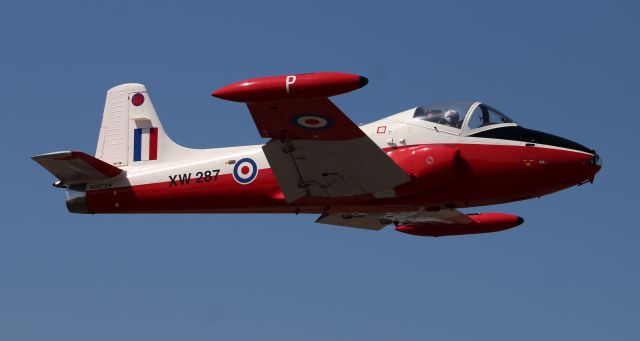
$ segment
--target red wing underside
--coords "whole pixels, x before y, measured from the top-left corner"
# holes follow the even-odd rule
[[[327,98],[308,99],[264,102],[258,103],[249,103],[248,106],[258,130],[262,137],[284,139],[299,139],[319,141],[328,141],[347,140],[365,136],[364,132],[356,125]]]

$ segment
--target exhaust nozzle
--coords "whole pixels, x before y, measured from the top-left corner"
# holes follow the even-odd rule
[[[68,211],[72,213],[89,214],[89,213],[86,197],[86,191],[81,191],[70,189],[66,189],[66,204]]]

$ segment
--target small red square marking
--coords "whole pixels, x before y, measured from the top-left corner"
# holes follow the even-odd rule
[[[377,129],[377,134],[382,134],[386,133],[386,126],[378,126]]]

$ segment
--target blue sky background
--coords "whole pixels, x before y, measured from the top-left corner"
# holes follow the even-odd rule
[[[0,208],[0,340],[427,340],[491,339],[496,340],[639,340],[640,312],[638,163],[638,116],[640,43],[639,5],[632,1],[470,1],[355,3],[343,1],[247,2],[14,1],[1,4],[0,15],[0,57],[1,143],[3,191]],[[564,136],[598,150],[605,164],[595,183],[534,200],[480,209],[519,214],[527,220],[521,227],[496,234],[431,239],[404,235],[387,228],[379,233],[313,224],[315,216],[269,215],[149,215],[97,216],[68,214],[64,206],[64,192],[50,186],[54,178],[28,158],[34,154],[69,149],[94,152],[106,89],[124,82],[146,83],[167,132],[178,142],[192,148],[262,143],[244,105],[213,99],[209,92],[226,84],[251,77],[317,71],[339,71],[366,75],[371,83],[359,91],[334,99],[355,122],[367,122],[428,102],[463,98],[480,99],[502,110],[525,126]]]

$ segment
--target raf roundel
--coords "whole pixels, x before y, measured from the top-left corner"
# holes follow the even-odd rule
[[[143,104],[144,102],[144,95],[140,93],[137,93],[132,96],[131,101],[134,106],[139,106]]]
[[[330,118],[317,115],[302,115],[294,118],[293,123],[298,126],[307,129],[320,129],[325,128],[332,125],[333,122]]]
[[[244,158],[237,161],[234,167],[233,172],[233,176],[236,182],[244,185],[250,183],[256,179],[258,172],[258,168],[256,163],[253,159],[249,158]]]

